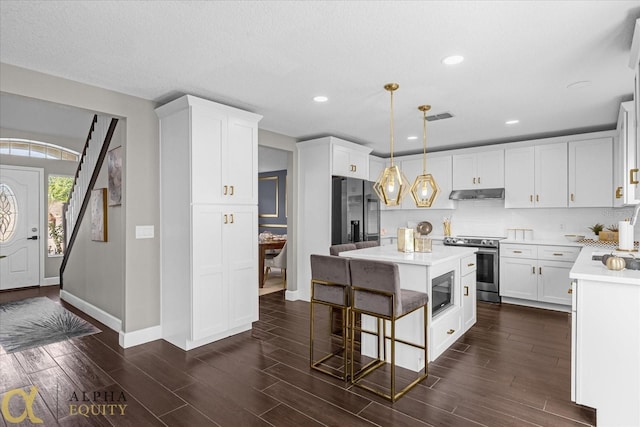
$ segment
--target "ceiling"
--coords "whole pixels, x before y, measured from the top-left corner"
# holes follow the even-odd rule
[[[0,61],[162,103],[188,93],[264,115],[259,127],[301,140],[331,135],[366,145],[382,156],[389,153],[390,115],[389,94],[382,87],[390,81],[401,85],[394,97],[396,153],[413,153],[422,151],[422,113],[416,109],[420,104],[432,104],[431,114],[450,112],[454,118],[428,123],[428,147],[437,150],[615,128],[619,103],[632,98],[633,72],[628,65],[634,21],[640,17],[640,4],[635,1],[334,1],[161,1],[3,1],[0,10]],[[466,60],[457,66],[444,66],[440,60],[451,54],[462,54]],[[327,95],[329,102],[314,103],[313,96]],[[586,87],[568,88],[573,82],[590,81]],[[517,125],[504,125],[509,119],[520,119]],[[2,103],[2,121],[9,107]]]

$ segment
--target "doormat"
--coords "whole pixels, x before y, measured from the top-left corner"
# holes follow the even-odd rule
[[[0,345],[7,354],[35,347],[62,341],[75,337],[83,336],[102,332],[98,328],[67,310],[59,304],[46,297],[37,297],[0,304]]]

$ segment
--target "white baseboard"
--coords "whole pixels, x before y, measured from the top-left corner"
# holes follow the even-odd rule
[[[50,286],[59,285],[60,283],[59,276],[54,276],[56,277],[48,277],[44,278],[41,286]]]
[[[544,309],[564,312],[569,313],[571,312],[572,308],[571,306],[568,306],[550,303],[536,301],[526,300],[516,298],[506,297],[502,297],[502,303],[524,306]]]
[[[146,343],[155,340],[162,339],[162,330],[160,325],[151,327],[126,333],[122,331],[119,332],[119,345],[124,348],[128,348],[134,346]]]
[[[99,321],[107,326],[111,329],[117,332],[120,332],[122,328],[122,324],[121,320],[99,308],[77,297],[63,289],[60,292],[60,298],[83,312]]]
[[[298,290],[294,291],[286,290],[285,293],[285,299],[289,301],[295,301],[300,299],[300,291]]]

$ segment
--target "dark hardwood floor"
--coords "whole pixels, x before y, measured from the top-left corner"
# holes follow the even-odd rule
[[[515,306],[478,303],[478,323],[429,367],[430,377],[394,404],[321,373],[309,370],[309,305],[304,302],[285,302],[281,292],[260,297],[260,319],[250,331],[186,352],[162,340],[127,349],[118,347],[118,334],[63,302],[64,306],[99,327],[104,332],[11,354],[0,351],[0,401],[12,389],[23,388],[28,395],[32,384],[39,390],[31,411],[44,421],[44,426],[133,426],[154,425],[185,426],[251,426],[255,425],[296,426],[425,426],[520,426],[535,425],[544,426],[595,425],[595,412],[570,402],[570,319],[569,314]],[[59,301],[57,287],[42,288],[0,293],[0,302],[41,295]],[[19,416],[25,409],[24,401],[14,396],[9,400],[12,416]],[[0,426],[16,426],[3,418]],[[122,416],[118,404],[127,405]],[[27,417],[20,425],[32,425]],[[330,345],[320,337],[320,346]],[[406,378],[410,374],[402,371],[399,376]],[[70,416],[70,411],[85,413]]]

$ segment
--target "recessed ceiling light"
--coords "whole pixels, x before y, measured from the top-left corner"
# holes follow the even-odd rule
[[[511,120],[509,120],[504,123],[507,125],[513,125],[519,123],[519,120],[515,119]]]
[[[313,99],[315,102],[320,103],[326,102],[328,101],[328,97],[324,96],[315,96]]]
[[[411,136],[407,137],[407,140],[415,140],[419,137],[415,136]]]
[[[442,63],[446,65],[455,65],[460,63],[464,61],[464,57],[460,55],[451,55],[453,56],[448,56],[442,59]]]
[[[578,89],[590,86],[591,85],[591,81],[577,81],[567,85],[567,89]]]

